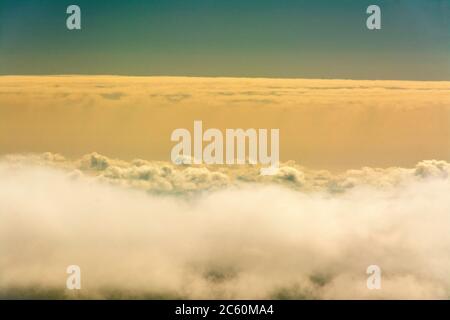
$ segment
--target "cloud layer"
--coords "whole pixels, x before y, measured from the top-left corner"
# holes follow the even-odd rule
[[[241,168],[175,167],[167,163],[138,160],[130,162],[115,160],[96,154],[89,154],[77,160],[68,160],[58,155],[48,154],[4,157],[0,162],[0,294],[5,297],[38,295],[47,298],[53,290],[65,298],[95,297],[278,298],[448,298],[450,291],[450,236],[449,163],[442,161],[422,161],[413,168],[400,168],[351,170],[340,174],[309,170],[290,163],[282,166],[278,175],[271,177],[257,177],[257,169]],[[80,265],[82,272],[82,290],[77,294],[65,291],[66,267],[73,264]],[[367,290],[366,285],[366,268],[374,263],[383,270],[382,290]]]
[[[365,166],[411,166],[423,159],[442,159],[450,162],[450,82],[416,81],[379,81],[280,79],[152,77],[80,76],[42,77],[0,77],[0,154],[52,151],[75,157],[94,151],[122,159],[140,158],[165,161],[170,160],[170,152],[174,144],[170,140],[171,133],[178,128],[192,129],[194,120],[202,120],[205,128],[217,128],[221,130],[228,128],[253,128],[280,129],[280,156],[282,161],[295,160],[309,167],[339,170]]]

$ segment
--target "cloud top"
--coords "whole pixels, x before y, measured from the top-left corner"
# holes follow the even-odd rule
[[[336,173],[325,170],[316,170],[307,168],[292,161],[282,163],[276,174],[269,176],[260,176],[260,165],[236,165],[232,166],[208,165],[176,165],[168,162],[137,159],[130,161],[115,159],[96,153],[87,154],[78,159],[68,159],[59,154],[43,153],[44,154],[8,155],[3,157],[3,161],[13,166],[33,165],[55,167],[66,170],[74,175],[81,175],[90,176],[99,181],[109,184],[135,188],[156,194],[191,194],[203,191],[217,190],[254,184],[273,184],[308,193],[315,192],[341,193],[362,186],[384,189],[392,188],[431,178],[447,179],[450,173],[450,164],[442,160],[424,160],[409,168],[396,167],[382,168],[364,167],[360,169],[347,170]]]

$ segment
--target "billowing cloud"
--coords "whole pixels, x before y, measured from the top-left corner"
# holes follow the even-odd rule
[[[275,177],[259,177],[256,169],[176,166],[167,163],[138,160],[128,162],[108,158],[98,154],[89,154],[77,160],[68,160],[61,156],[49,153],[37,155],[19,155],[4,157],[0,162],[0,297],[40,296],[109,298],[113,297],[268,298],[448,298],[450,290],[450,235],[449,164],[444,161],[423,161],[413,168],[366,168],[335,174],[325,171],[308,170],[292,163],[283,165]],[[66,266],[80,265],[82,272],[82,290],[76,294],[65,290]],[[382,290],[366,289],[366,267],[375,264],[382,268]]]
[[[275,184],[295,190],[309,193],[314,192],[340,193],[358,187],[364,186],[385,189],[391,188],[430,178],[447,179],[450,173],[450,165],[447,161],[427,160],[419,162],[415,167],[409,168],[394,167],[386,168],[376,168],[366,167],[335,173],[324,170],[313,170],[297,164],[293,161],[282,163],[279,169],[271,176],[260,176],[260,166],[252,165],[221,166],[217,165],[177,165],[167,162],[138,159],[128,161],[113,159],[97,153],[88,154],[78,159],[70,160],[61,155],[46,152],[42,154],[10,155],[0,158],[11,166],[34,165],[56,167],[86,175],[108,184],[135,188],[157,194],[191,194],[203,191],[224,189],[230,187],[239,187],[251,184]]]

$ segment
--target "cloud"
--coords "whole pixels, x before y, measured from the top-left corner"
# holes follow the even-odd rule
[[[366,167],[335,173],[324,170],[313,170],[297,164],[293,161],[283,162],[274,176],[260,176],[260,166],[252,165],[233,166],[201,165],[175,165],[169,162],[157,161],[150,161],[139,159],[128,161],[113,159],[97,153],[93,153],[85,155],[79,159],[68,160],[61,155],[46,152],[42,154],[10,155],[3,157],[4,161],[10,165],[36,165],[62,168],[69,171],[74,170],[108,184],[135,188],[158,194],[190,194],[210,190],[216,190],[253,184],[273,184],[308,193],[315,192],[342,193],[357,187],[363,186],[381,189],[388,189],[431,178],[447,179],[450,172],[450,165],[447,161],[427,160],[419,162],[415,167],[409,168],[394,167],[384,168],[376,168]]]
[[[24,103],[28,98],[41,97],[46,101],[35,101],[39,105],[58,104],[63,105],[74,104],[77,100],[70,100],[69,96],[85,97],[94,99],[99,105],[103,102],[97,96],[110,100],[122,100],[123,106],[129,105],[130,102],[142,104],[157,103],[188,102],[190,106],[214,99],[214,105],[221,106],[225,104],[258,101],[280,105],[293,107],[311,102],[315,105],[327,105],[331,98],[339,105],[343,101],[357,101],[361,96],[368,100],[365,104],[376,104],[377,100],[381,102],[388,98],[396,97],[404,101],[412,102],[410,106],[402,103],[402,108],[410,108],[416,105],[425,106],[425,101],[443,102],[448,101],[447,93],[450,88],[450,81],[401,81],[300,79],[216,78],[186,77],[129,77],[107,76],[1,76],[0,81],[1,85],[0,94],[4,95],[4,102],[10,101],[7,96],[14,96],[15,101],[20,97]],[[398,96],[400,90],[411,97]],[[303,100],[298,100],[300,94]]]
[[[123,159],[134,157],[156,160],[168,160],[173,144],[169,137],[174,130],[180,128],[192,129],[194,120],[202,120],[205,128],[217,128],[221,130],[228,128],[263,128],[280,130],[281,161],[294,160],[309,167],[339,170],[364,166],[411,166],[423,159],[441,159],[449,161],[449,151],[450,81],[377,81],[290,79],[203,78],[175,77],[57,76],[15,77],[6,76],[0,79],[0,153],[4,154],[34,151],[39,152],[52,151],[78,157],[93,150]]]
[[[101,94],[102,97],[106,99],[113,100],[120,100],[123,96],[124,98],[125,94],[120,92],[113,92],[111,93],[105,93]]]
[[[423,161],[414,168],[362,169],[335,175],[328,172],[303,170],[293,164],[282,168],[278,176],[261,178],[246,170],[212,170],[206,167],[179,167],[168,164],[138,160],[126,162],[92,154],[77,160],[67,160],[57,154],[6,156],[0,164],[0,297],[39,295],[43,297],[54,291],[58,297],[91,297],[100,298],[123,297],[246,298],[323,298],[330,299],[355,298],[448,298],[450,290],[450,235],[449,164],[442,161]],[[78,295],[65,291],[66,266],[78,264],[82,270],[82,290]],[[365,270],[371,264],[379,265],[383,270],[382,290],[367,290]],[[144,190],[167,190],[177,190],[178,194],[150,194]],[[189,193],[194,189],[204,190],[199,193]],[[334,189],[329,187],[330,181],[335,183]]]

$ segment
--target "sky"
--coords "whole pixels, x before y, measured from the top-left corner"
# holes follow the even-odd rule
[[[319,0],[313,1],[291,0],[190,0],[156,0],[100,1],[0,0],[0,75],[78,74],[200,76],[307,78],[427,80],[450,80],[450,0],[397,0],[393,1],[371,0]],[[66,29],[66,7],[72,4],[79,4],[82,14],[82,30],[70,31]],[[380,5],[382,17],[382,30],[371,31],[366,28],[366,8],[371,4]]]
[[[75,298],[122,298],[265,299],[270,298],[347,299],[444,299],[449,297],[450,199],[450,0],[158,0],[0,0],[0,253],[0,298],[65,298],[66,268],[70,263],[83,267],[83,292]],[[280,168],[270,176],[260,176],[257,166],[176,165],[171,162],[171,132],[182,127],[192,131],[195,121],[202,120],[204,129],[280,129]],[[382,30],[370,31],[366,28],[366,7],[377,3],[382,9]],[[82,31],[66,30],[66,7],[78,3],[82,12]],[[383,269],[383,290],[367,290],[366,269],[374,263]]]

